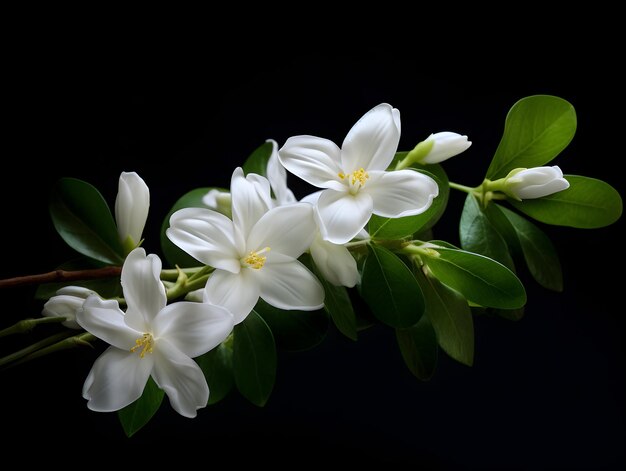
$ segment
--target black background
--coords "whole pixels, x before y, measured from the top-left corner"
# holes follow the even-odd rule
[[[562,55],[548,46],[541,57],[534,49],[487,54],[478,46],[468,51],[435,51],[424,48],[401,54],[381,47],[328,52],[310,48],[287,52],[259,47],[227,54],[210,48],[187,57],[170,50],[165,58],[158,51],[127,51],[62,47],[42,41],[36,49],[10,58],[9,86],[4,89],[5,138],[2,160],[3,248],[0,277],[46,272],[74,255],[55,232],[47,212],[47,196],[58,177],[71,176],[93,183],[113,206],[120,171],[138,171],[151,189],[151,209],[143,244],[149,252],[160,252],[157,234],[163,217],[178,197],[197,186],[227,186],[233,169],[269,137],[281,144],[291,135],[312,134],[340,142],[357,119],[375,105],[385,101],[400,109],[402,120],[401,150],[408,150],[431,133],[446,130],[467,134],[474,145],[466,152],[444,164],[451,180],[473,186],[480,183],[500,138],[507,110],[521,97],[539,93],[557,95],[573,103],[579,116],[578,131],[572,143],[554,162],[566,172],[607,180],[624,195],[623,177],[616,167],[624,158],[621,120],[608,115],[624,106],[618,87],[623,76],[593,54]],[[129,449],[164,456],[205,456],[210,462],[287,464],[296,468],[308,464],[413,464],[425,469],[614,469],[625,463],[625,321],[621,305],[623,220],[598,231],[541,226],[553,239],[563,264],[565,292],[556,294],[539,287],[524,270],[519,271],[529,295],[525,318],[518,322],[486,317],[475,318],[476,340],[475,366],[468,368],[441,354],[435,378],[425,384],[412,377],[403,363],[391,329],[375,328],[362,333],[357,343],[344,338],[332,326],[324,343],[306,352],[280,352],[277,381],[268,405],[259,409],[235,393],[217,405],[202,410],[194,421],[178,416],[166,402],[152,422],[132,439],[125,438],[115,415],[89,412],[79,392],[99,348],[64,352],[0,374],[0,426],[4,453],[25,440],[39,445],[26,459],[64,462],[84,450],[106,450],[104,457]],[[2,291],[1,326],[40,312],[42,304],[32,301],[32,287]],[[446,215],[436,229],[436,236],[456,243],[463,195],[453,192]],[[6,354],[36,336],[2,340],[0,353]],[[132,466],[144,466],[144,457],[137,455]]]

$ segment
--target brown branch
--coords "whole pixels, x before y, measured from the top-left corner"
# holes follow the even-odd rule
[[[0,289],[36,284],[64,281],[75,281],[79,280],[107,278],[119,276],[121,272],[121,267],[117,266],[112,266],[96,269],[90,269],[70,271],[62,270],[57,270],[46,273],[9,278],[0,280]]]

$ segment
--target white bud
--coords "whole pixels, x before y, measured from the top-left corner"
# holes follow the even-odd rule
[[[86,288],[77,286],[68,286],[57,290],[56,295],[51,297],[44,305],[42,313],[43,317],[62,317],[67,320],[61,323],[68,328],[77,329],[81,329],[80,325],[76,322],[76,312],[81,309],[85,300],[91,295],[98,295],[95,292]]]
[[[115,214],[119,237],[122,244],[126,244],[128,239],[130,238],[134,246],[140,243],[148,214],[150,199],[149,190],[143,179],[136,172],[122,172],[119,179],[118,193],[115,204]],[[135,247],[127,247],[131,249]]]
[[[458,134],[453,132],[439,132],[430,135],[424,142],[426,145],[432,143],[432,146],[427,154],[418,161],[423,164],[432,164],[439,163],[463,152],[471,146],[471,141],[469,141],[467,136]]]
[[[548,167],[548,166],[525,169],[516,169],[510,172],[503,182],[503,191],[514,198],[519,200],[541,198],[569,188],[569,182],[564,178],[561,169],[557,166]]]

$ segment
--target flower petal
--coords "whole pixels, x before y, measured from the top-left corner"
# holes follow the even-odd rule
[[[71,295],[58,294],[52,297],[43,305],[42,315],[45,317],[61,317],[67,319],[62,324],[68,328],[77,329],[81,329],[80,325],[76,321],[76,313],[82,306],[85,300],[84,298]],[[60,289],[57,293],[61,291]]]
[[[253,269],[245,268],[237,274],[230,273],[222,270],[216,270],[211,276],[206,284],[204,296],[204,302],[224,307],[234,315],[234,324],[237,324],[244,320],[253,308],[259,298],[260,288]]]
[[[234,224],[241,232],[244,238],[248,235],[250,230],[256,223],[272,206],[269,180],[257,174],[250,174],[244,177],[243,169],[239,167],[232,173],[231,184],[232,212],[232,219]]]
[[[346,175],[362,168],[366,170],[385,170],[391,162],[397,150],[400,138],[400,120],[399,111],[388,104],[384,103],[375,107],[365,114],[351,129],[342,143],[341,157],[342,167]]]
[[[272,143],[272,153],[268,161],[266,169],[267,179],[268,179],[276,200],[276,204],[279,205],[289,204],[297,201],[293,193],[287,186],[287,174],[285,168],[279,161],[276,141],[270,139],[266,141]]]
[[[155,365],[153,373],[153,377],[157,385],[165,391],[174,410],[185,417],[192,418],[197,416],[197,410],[206,406],[209,398],[209,389],[204,375],[198,364],[165,339],[161,339],[155,349]]]
[[[359,274],[356,262],[346,247],[329,242],[322,239],[321,235],[318,235],[310,248],[311,255],[317,267],[324,277],[331,283],[338,286],[354,287],[359,280]]]
[[[317,229],[317,225],[314,218],[314,209],[312,205],[307,203],[295,203],[290,205],[275,208],[265,214],[253,228],[248,238],[246,245],[249,250],[257,251],[269,247],[271,251],[297,258],[310,246]]]
[[[135,344],[136,339],[140,337],[147,329],[136,330],[127,324],[124,313],[120,309],[117,300],[104,300],[96,296],[91,296],[83,302],[83,307],[76,312],[76,320],[80,326],[92,334],[111,345],[128,352]]]
[[[362,230],[371,216],[373,207],[372,199],[368,193],[360,191],[353,195],[349,193],[338,192],[333,190],[325,190],[320,196],[318,203],[318,208],[320,219],[320,230],[324,238],[329,241],[338,244],[342,244],[348,242]]]
[[[259,273],[260,295],[267,303],[280,309],[315,310],[323,307],[324,295],[324,290],[318,279],[303,265],[298,260],[292,262],[284,263],[266,263]]]
[[[318,187],[325,188],[344,185],[339,180],[339,175],[342,171],[340,161],[341,152],[337,145],[330,140],[308,135],[290,137],[279,151],[279,159],[283,166],[290,172],[311,184]]]
[[[104,353],[97,358],[83,386],[83,397],[88,400],[87,408],[100,412],[112,412],[123,408],[138,399],[142,394],[154,364],[154,357],[150,354],[142,358],[138,355],[110,346]]]
[[[413,170],[409,169],[389,172],[383,172],[379,175],[374,174],[366,186],[362,191],[366,191],[371,195],[373,202],[373,213],[380,216],[393,218],[419,214],[427,210],[439,191],[437,183],[429,176]]]
[[[240,269],[240,258],[245,249],[243,238],[237,237],[233,222],[225,216],[217,212],[202,208],[186,208],[175,212],[170,219],[170,226],[166,231],[167,237],[180,248],[204,264],[235,273]]]
[[[148,332],[153,318],[165,307],[167,300],[164,286],[160,279],[162,264],[158,256],[154,254],[146,255],[144,248],[137,248],[129,253],[122,268],[121,277],[121,282],[125,299],[128,307],[125,318],[127,325],[141,332]]]
[[[123,243],[130,236],[136,245],[140,242],[146,221],[148,216],[150,201],[150,196],[148,187],[142,178],[135,172],[122,172],[119,179],[118,192],[115,203],[115,214],[119,238]]]
[[[231,313],[222,307],[205,303],[198,303],[181,301],[169,305],[156,316],[153,327],[155,338],[164,338],[187,356],[193,358],[201,355],[217,346],[229,335],[233,328],[233,317]]]

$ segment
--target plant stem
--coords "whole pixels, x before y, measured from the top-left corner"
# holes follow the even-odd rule
[[[449,187],[458,190],[471,194],[473,193],[475,194],[479,192],[480,190],[480,186],[474,188],[463,185],[450,181],[449,183]]]
[[[12,362],[22,359],[22,358],[35,352],[40,349],[44,348],[63,340],[72,335],[68,330],[64,332],[61,332],[46,338],[20,350],[4,357],[0,359],[0,368]]]
[[[121,272],[121,266],[109,266],[101,268],[70,271],[62,270],[56,270],[46,273],[9,278],[0,280],[0,288],[6,288],[61,281],[74,281],[88,279],[92,279],[109,278],[119,276]]]
[[[47,347],[39,349],[30,354],[24,356],[10,365],[9,367],[15,366],[49,354],[80,346],[87,346],[92,347],[92,345],[88,342],[93,341],[98,339],[90,333],[84,331],[83,333],[66,338]]]
[[[0,331],[0,338],[9,335],[30,332],[37,324],[56,323],[60,323],[66,320],[64,317],[44,317],[36,319],[32,318],[20,320],[12,326],[4,329]]]

